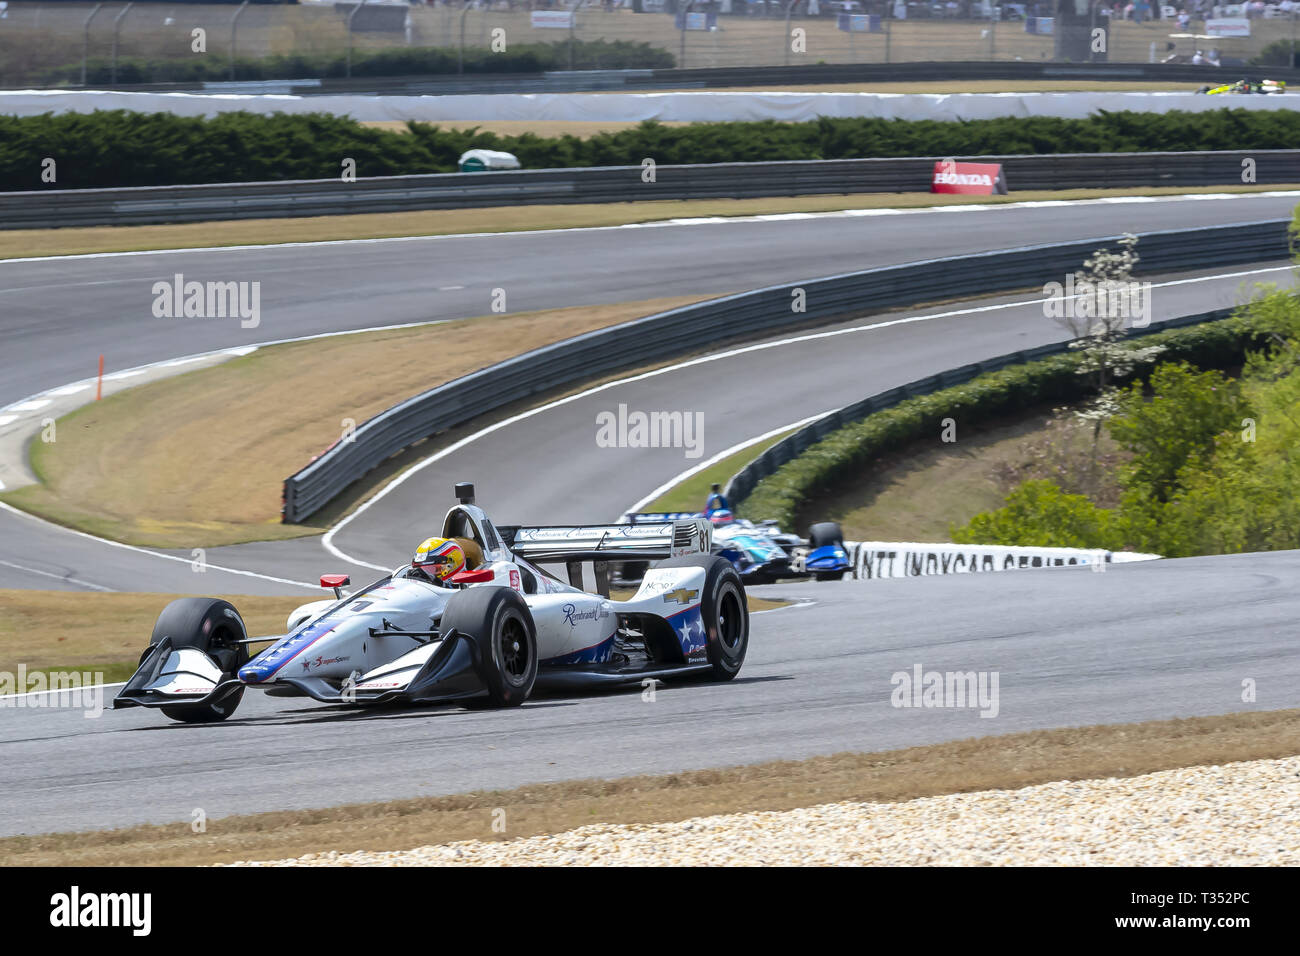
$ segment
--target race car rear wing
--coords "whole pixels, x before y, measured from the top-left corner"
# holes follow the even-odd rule
[[[645,513],[629,512],[623,516],[623,521],[630,524],[639,525],[667,522],[684,519],[705,517],[699,512],[649,512]]]
[[[697,515],[651,522],[628,524],[565,526],[507,526],[496,528],[512,552],[521,558],[537,563],[645,561],[709,552],[711,548],[711,524]]]
[[[597,592],[607,597],[610,592],[610,564],[633,562],[650,562],[677,556],[709,553],[711,549],[711,525],[705,519],[689,518],[680,520],[633,525],[628,524],[548,527],[499,527],[498,531],[511,551],[519,558],[536,564],[565,563],[569,582],[575,588],[583,588],[582,564],[592,562]]]

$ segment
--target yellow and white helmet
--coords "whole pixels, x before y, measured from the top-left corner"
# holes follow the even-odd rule
[[[440,537],[430,537],[419,545],[412,560],[412,566],[421,570],[432,579],[443,580],[464,569],[466,565],[464,549],[454,540]]]

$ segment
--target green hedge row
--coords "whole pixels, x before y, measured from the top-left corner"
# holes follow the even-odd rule
[[[231,112],[208,119],[120,111],[0,118],[0,190],[47,188],[39,181],[44,157],[56,159],[59,188],[75,188],[323,178],[338,176],[343,157],[355,158],[359,176],[450,172],[463,150],[479,147],[515,152],[526,169],[640,164],[646,156],[665,164],[931,155],[1292,148],[1300,139],[1300,111],[1226,109],[1204,113],[1104,113],[1082,120],[1042,117],[953,122],[826,118],[804,123],[754,122],[706,123],[670,128],[653,122],[584,139],[450,130],[423,123],[408,124],[408,133],[365,127],[353,120],[324,114],[265,116]]]
[[[583,70],[606,69],[670,69],[676,65],[672,53],[639,41],[574,40],[572,49],[567,41],[512,45],[499,54],[482,47],[464,50],[463,71],[468,74],[527,74],[570,69]],[[351,73],[352,77],[396,77],[455,74],[461,69],[456,48],[429,47],[353,52]],[[178,58],[122,57],[117,62],[116,83],[137,84],[217,81],[230,80],[230,61],[219,54]],[[343,78],[348,74],[346,54],[320,53],[279,55],[262,58],[235,58],[235,79],[249,81],[283,79]],[[40,78],[47,87],[81,83],[81,62],[55,68]],[[110,58],[93,58],[87,64],[88,85],[107,85],[114,76]]]
[[[1072,352],[978,376],[967,383],[908,400],[837,430],[757,484],[753,492],[736,506],[741,514],[752,519],[776,519],[780,527],[794,527],[802,505],[841,482],[855,478],[882,456],[917,441],[937,439],[944,419],[950,417],[965,425],[1010,414],[1041,403],[1075,401],[1090,391],[1089,380],[1076,372],[1082,356]],[[1221,368],[1239,363],[1248,349],[1258,346],[1261,336],[1246,319],[1236,316],[1225,320],[1169,330],[1140,338],[1141,346],[1162,345],[1165,350],[1139,374],[1144,374],[1155,362],[1185,361],[1200,367]]]

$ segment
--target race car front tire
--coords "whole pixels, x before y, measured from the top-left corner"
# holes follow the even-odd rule
[[[748,608],[743,583],[733,564],[720,556],[696,554],[663,560],[656,563],[655,568],[701,567],[706,571],[700,606],[703,624],[707,638],[707,652],[713,678],[719,681],[729,681],[739,673],[747,651],[749,631]]]
[[[486,705],[493,707],[512,707],[521,705],[531,692],[537,676],[538,664],[536,629],[528,606],[516,591],[508,587],[480,586],[459,591],[449,599],[440,621],[440,632],[447,634],[453,629],[473,640],[477,648],[478,674],[487,692]]]
[[[211,598],[184,598],[173,601],[164,608],[156,622],[150,642],[150,648],[166,637],[170,638],[174,648],[193,648],[204,652],[221,668],[223,679],[232,678],[249,658],[246,644],[234,643],[247,636],[243,621],[234,606],[225,601]],[[159,708],[166,717],[185,723],[206,723],[223,721],[233,714],[242,698],[244,690],[242,686],[218,701],[200,704],[180,704]]]

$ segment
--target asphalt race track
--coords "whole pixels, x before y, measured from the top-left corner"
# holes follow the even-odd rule
[[[1287,552],[1118,565],[1101,574],[1071,569],[865,582],[765,586],[762,593],[816,601],[754,616],[749,656],[740,677],[728,684],[664,684],[650,704],[638,688],[571,698],[539,698],[508,711],[421,710],[347,710],[248,692],[236,716],[220,725],[181,725],[137,708],[87,719],[77,710],[7,709],[0,723],[0,765],[8,769],[0,795],[0,834],[96,828],[145,822],[189,821],[196,807],[209,816],[458,792],[558,780],[675,771],[855,750],[865,751],[1042,728],[1300,706],[1300,659],[1294,652],[1294,622],[1300,614],[1300,554]],[[925,670],[998,671],[999,713],[986,719],[973,710],[893,708],[891,676],[920,664]],[[1242,680],[1258,680],[1258,703],[1241,703]]]
[[[488,314],[492,288],[505,288],[510,312],[681,295],[739,292],[781,282],[941,256],[1142,231],[1216,225],[1290,217],[1297,196],[1213,200],[1145,201],[878,215],[566,231],[119,255],[0,262],[0,332],[4,337],[0,405],[94,374],[98,354],[105,353],[107,372],[208,350],[331,331]],[[261,326],[243,330],[237,321],[156,319],[151,315],[152,284],[179,274],[198,281],[261,281]]]
[[[211,816],[592,776],[611,776],[890,747],[1033,728],[1297,706],[1300,694],[1290,636],[1300,558],[1289,552],[1116,566],[1103,575],[1072,571],[776,587],[771,592],[817,602],[757,616],[750,658],[739,680],[728,686],[673,686],[645,704],[636,692],[537,700],[513,712],[413,711],[346,712],[249,693],[237,717],[225,725],[185,727],[144,711],[108,713],[93,721],[72,710],[13,708],[0,721],[3,763],[12,778],[0,795],[0,834],[183,820],[199,805]],[[1238,197],[638,228],[0,263],[0,405],[87,376],[101,350],[115,369],[215,349],[320,332],[484,314],[492,288],[506,288],[511,311],[741,289],[884,264],[1026,244],[1290,216],[1294,197]],[[405,559],[417,539],[437,530],[454,480],[475,480],[481,502],[500,522],[609,520],[665,481],[734,444],[871,393],[948,367],[1065,337],[1030,294],[871,317],[814,333],[814,337],[677,368],[576,399],[493,431],[419,470],[332,535],[341,559],[311,539],[208,550],[212,568],[197,586],[186,552],[167,556],[109,545],[0,509],[0,587],[304,594],[321,570],[353,570],[360,582]],[[897,710],[889,706],[890,674],[919,662],[927,668],[1000,671],[1003,707],[997,720],[953,711]],[[150,286],[179,272],[188,278],[262,280],[262,326],[153,319]],[[623,403],[634,409],[703,412],[705,441],[697,459],[678,449],[603,449],[595,447],[595,414]],[[1284,262],[1154,278],[1154,320],[1234,303],[1243,281],[1291,281]],[[1244,678],[1260,679],[1259,704],[1240,703]]]

